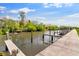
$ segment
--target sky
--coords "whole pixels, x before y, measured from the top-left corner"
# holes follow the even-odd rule
[[[41,22],[46,24],[50,24],[63,25],[75,26],[79,26],[79,3],[0,3],[0,17],[4,17],[4,16],[8,18],[12,18],[16,20],[19,20],[19,11],[24,11],[26,14],[26,20],[29,19],[33,21],[36,21]]]

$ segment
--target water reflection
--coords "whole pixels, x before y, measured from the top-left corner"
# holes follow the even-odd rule
[[[44,49],[51,44],[51,37],[49,36],[45,36],[44,39],[44,43],[43,41],[43,37],[42,39],[43,34],[49,34],[49,31],[45,31],[47,32],[42,33],[44,32],[34,32],[32,33],[33,35],[33,42],[31,44],[31,33],[30,32],[23,32],[16,34],[12,34],[11,32],[10,36],[12,37],[12,41],[19,47],[17,48],[20,48],[25,55],[30,56],[36,55],[36,54]],[[55,36],[54,41],[58,39],[58,37],[56,38]],[[52,35],[55,33],[52,31],[51,34]],[[1,47],[0,50],[2,49]],[[5,46],[4,45],[4,47],[5,47]]]

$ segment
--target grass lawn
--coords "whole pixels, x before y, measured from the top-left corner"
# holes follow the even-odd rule
[[[76,30],[79,36],[79,29],[76,29]]]
[[[0,56],[9,56],[10,55],[9,52],[0,52]]]

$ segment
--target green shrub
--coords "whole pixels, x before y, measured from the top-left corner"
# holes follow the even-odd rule
[[[44,31],[45,30],[45,26],[43,24],[39,24],[37,27],[37,31]]]
[[[36,27],[32,25],[28,25],[27,27],[27,31],[36,31]]]
[[[0,56],[5,56],[4,52],[0,52]]]
[[[33,22],[28,22],[30,23],[27,23],[25,27],[27,31],[36,31],[37,30],[35,24],[31,23]]]
[[[3,28],[2,30],[2,34],[5,35],[7,31],[8,33],[9,31],[9,29],[7,28]]]
[[[4,34],[3,33],[1,28],[0,31],[0,35]]]
[[[48,30],[57,30],[59,28],[55,25],[50,25],[49,27],[48,25]]]
[[[79,36],[79,29],[76,29],[76,30]]]

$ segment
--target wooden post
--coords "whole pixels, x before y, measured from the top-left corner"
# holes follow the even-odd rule
[[[33,43],[33,35],[31,30],[31,43]]]
[[[51,36],[51,43],[53,43],[53,36]]]
[[[56,34],[58,33],[54,31],[54,35],[52,36],[52,40],[56,39],[55,38],[55,34]]]
[[[49,38],[50,41],[51,39],[51,30],[49,30],[49,34],[47,35],[50,35]]]
[[[54,37],[55,35],[55,30],[54,32]]]
[[[9,32],[6,32],[6,39],[9,39]]]
[[[43,44],[44,42],[44,33],[42,37],[43,39]]]
[[[8,51],[8,49],[6,45],[5,46],[5,51]]]
[[[57,31],[57,36],[58,34],[58,29]]]
[[[9,34],[10,33],[6,32],[6,40],[10,39],[9,38]],[[8,51],[8,49],[6,45],[5,46],[5,51]]]
[[[49,30],[49,35],[51,35],[51,30]]]

